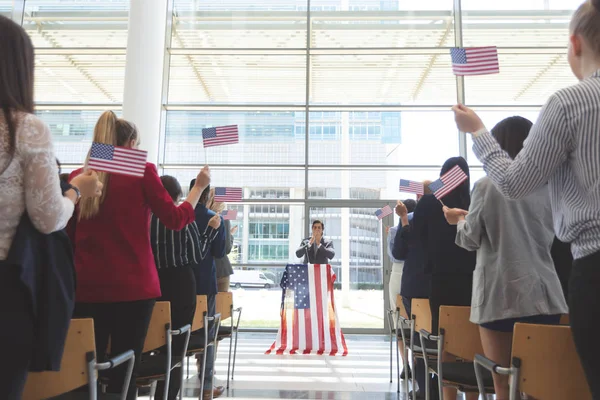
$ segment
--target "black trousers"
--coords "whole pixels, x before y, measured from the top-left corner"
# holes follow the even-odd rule
[[[192,269],[188,266],[182,267],[159,269],[159,274],[162,296],[158,301],[170,301],[172,329],[178,329],[188,324],[192,324],[194,318],[196,305],[196,286],[195,277]],[[181,367],[177,367],[172,370],[170,380],[168,395],[168,400],[175,400],[180,389],[181,377],[183,371]],[[185,335],[174,336],[172,347],[172,354],[178,361],[182,354],[185,343]],[[164,400],[164,381],[159,381],[157,387],[155,396],[155,400]]]
[[[441,305],[456,306],[471,306],[472,285],[473,279],[472,273],[456,275],[432,275],[431,280],[430,307],[432,318],[432,333],[438,336],[439,320],[439,310]]]
[[[136,400],[136,388],[135,381],[137,368],[139,364],[146,336],[156,299],[127,302],[103,303],[77,303],[75,307],[74,318],[94,318],[94,325],[97,357],[99,361],[106,360],[106,355],[109,338],[111,342],[111,354],[117,355],[128,350],[134,350],[136,359],[132,378],[127,395],[127,400]],[[126,373],[127,363],[109,371],[105,375],[109,378],[108,393],[118,393],[122,390]]]
[[[27,377],[28,367],[31,359],[34,336],[34,323],[30,297],[26,288],[19,278],[20,268],[11,266],[0,265],[0,321],[2,321],[2,329],[0,329],[0,398],[8,400],[20,400]]]
[[[600,329],[600,251],[584,258],[575,260],[571,273],[569,285],[569,299],[570,323],[576,348],[580,358],[594,400],[600,400],[600,346],[598,339],[598,333]]]

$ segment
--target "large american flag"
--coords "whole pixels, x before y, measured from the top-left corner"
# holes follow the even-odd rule
[[[90,155],[87,165],[90,169],[97,171],[126,175],[136,177],[143,177],[146,166],[147,152],[142,150],[115,146],[99,143],[93,143],[91,148]]]
[[[303,264],[288,264],[281,282],[283,292],[281,310],[281,324],[275,341],[266,354],[273,352],[279,355],[287,353],[292,354],[312,354],[310,353],[333,355],[340,354],[345,356],[348,352],[345,340],[335,311],[333,285],[336,278],[330,265],[326,264],[307,265]]]
[[[402,192],[410,193],[414,193],[418,195],[423,195],[424,193],[424,186],[422,182],[418,182],[404,179],[400,179],[399,187],[399,191]]]
[[[214,127],[202,129],[203,143],[204,147],[223,146],[221,145],[235,144],[239,142],[238,127],[237,125],[230,125],[228,126]]]
[[[385,217],[389,215],[393,212],[389,205],[386,205],[386,206],[382,208],[375,211],[375,215],[377,216],[378,220],[382,220]]]
[[[224,187],[216,187],[214,195],[214,201],[219,202],[242,202],[242,188]]]
[[[449,193],[457,187],[463,182],[467,179],[467,176],[461,168],[457,165],[448,171],[437,180],[431,183],[429,187],[432,191],[434,195],[437,199],[440,199]]]
[[[464,48],[451,48],[452,67],[455,75],[463,76],[468,75],[483,75],[499,73],[499,65],[497,47],[493,46],[488,47]]]
[[[223,210],[221,214],[224,220],[236,220],[237,218],[237,210]]]

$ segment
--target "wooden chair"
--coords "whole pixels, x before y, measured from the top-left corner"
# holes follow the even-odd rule
[[[189,324],[176,330],[171,329],[171,315],[169,302],[156,302],[153,311],[144,344],[142,360],[137,370],[136,387],[143,387],[151,386],[153,391],[158,380],[165,380],[164,391],[164,398],[168,398],[168,392],[171,370],[184,360],[187,352],[187,348],[190,340],[191,327]],[[182,354],[174,360],[172,353],[172,340],[173,336],[181,335],[186,334],[185,344]],[[181,374],[181,389],[179,393],[179,398],[182,399],[183,389],[183,374]]]
[[[412,365],[415,365],[416,358],[423,358],[427,362],[426,354],[434,360],[438,357],[438,348],[430,342],[426,343],[426,347],[422,347],[422,343],[415,344],[414,336],[415,332],[420,332],[421,330],[432,331],[432,319],[429,299],[412,299],[411,306],[411,316],[412,322],[409,343]],[[412,375],[412,387],[415,388],[415,372]],[[428,374],[427,368],[425,373]]]
[[[482,390],[480,377],[484,369],[495,373],[509,376],[511,400],[520,399],[520,392],[541,400],[561,400],[568,399],[591,400],[592,398],[581,364],[574,345],[570,328],[566,326],[529,324],[515,323],[512,347],[512,366],[508,368],[503,368],[492,361],[479,354],[475,357],[475,363],[480,393]]]
[[[240,319],[241,317],[242,307],[233,308],[233,292],[219,292],[216,297],[216,312],[220,314],[222,319],[218,335],[218,341],[228,338],[230,339],[229,346],[228,366],[227,375],[227,388],[229,388],[230,376],[230,370],[231,372],[231,379],[234,379],[235,366]],[[222,322],[229,319],[230,323],[229,326],[224,326]],[[237,318],[234,325],[234,314],[237,313]],[[232,348],[233,350],[233,365],[232,362]]]
[[[479,326],[470,322],[470,307],[460,306],[440,306],[439,322],[439,335],[434,335],[424,329],[419,330],[422,347],[427,339],[437,343],[438,355],[446,352],[457,357],[462,362],[443,362],[441,357],[437,357],[437,363],[429,363],[427,354],[424,354],[428,371],[437,375],[440,399],[443,399],[443,386],[452,386],[463,392],[478,392],[478,384],[473,363],[476,353],[483,353],[479,330]],[[483,374],[484,385],[488,393],[494,393],[493,380],[491,373]],[[428,384],[425,389],[426,400],[430,399],[430,389]]]
[[[94,325],[92,319],[73,319],[70,324],[61,365],[61,370],[56,372],[49,372],[29,373],[23,395],[23,400],[40,400],[59,396],[63,398],[65,394],[70,399],[90,399],[94,400],[98,398],[104,399],[113,398],[124,400],[130,383],[135,359],[133,349],[115,357],[104,363],[96,363]],[[97,371],[110,369],[118,366],[128,361],[128,367],[122,395],[97,394]],[[89,393],[83,392],[68,393],[85,385],[89,385]]]
[[[195,335],[192,335],[187,348],[186,356],[189,357],[199,354],[203,354],[201,379],[201,384],[200,393],[203,393],[207,354],[205,350],[210,346],[214,346],[216,350],[221,319],[221,314],[217,313],[213,316],[208,316],[207,305],[207,296],[200,294],[197,298],[197,304],[193,324],[193,328],[201,327],[194,330]],[[209,338],[209,330],[212,324],[214,328],[214,335]],[[189,375],[189,359],[188,361],[188,377]]]

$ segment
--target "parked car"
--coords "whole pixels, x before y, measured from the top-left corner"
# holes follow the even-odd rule
[[[233,286],[237,288],[246,287],[262,287],[266,289],[269,289],[274,286],[274,281],[266,277],[264,273],[260,271],[246,270],[235,270],[233,275],[230,276],[230,286]]]

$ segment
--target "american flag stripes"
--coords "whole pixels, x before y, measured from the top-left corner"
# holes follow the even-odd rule
[[[242,202],[242,188],[222,187],[216,187],[214,195],[214,201],[219,202]]]
[[[228,126],[214,127],[202,129],[203,143],[204,147],[223,146],[221,145],[235,144],[239,142],[238,125],[230,125]]]
[[[275,341],[266,354],[273,352],[278,355],[288,354],[308,354],[315,353],[319,355],[327,354],[332,356],[338,354],[345,356],[348,352],[344,336],[335,310],[333,285],[336,278],[330,265],[326,264],[307,265],[303,264],[288,264],[281,282],[283,292],[281,312],[281,324]]]
[[[382,220],[385,217],[389,215],[393,212],[389,205],[386,205],[386,206],[382,208],[375,211],[375,215],[377,216],[378,220]]]
[[[236,210],[223,210],[221,214],[224,220],[236,220],[238,211]]]
[[[429,187],[432,191],[434,195],[437,199],[440,199],[449,193],[457,187],[463,182],[467,179],[467,176],[461,168],[457,165],[448,171],[437,180],[431,183]]]
[[[451,50],[452,66],[454,74],[459,76],[474,75],[483,75],[499,73],[499,65],[497,47],[493,46],[489,47],[463,48],[452,48]]]
[[[115,146],[99,143],[93,143],[91,148],[90,155],[87,165],[90,169],[97,171],[126,175],[140,178],[144,176],[147,156],[147,152],[142,150]]]
[[[422,182],[411,181],[409,180],[404,179],[400,179],[399,187],[399,191],[402,192],[410,193],[414,193],[418,195],[423,195],[424,193],[424,186]]]

